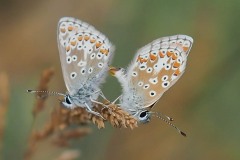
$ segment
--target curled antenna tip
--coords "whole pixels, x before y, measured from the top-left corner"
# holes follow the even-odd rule
[[[180,130],[180,134],[184,136],[185,137],[187,137],[186,133],[185,133],[181,131]]]

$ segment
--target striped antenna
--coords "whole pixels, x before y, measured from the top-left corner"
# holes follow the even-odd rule
[[[168,122],[173,120],[173,119],[167,116],[160,114],[162,113],[154,112],[150,112],[152,115],[160,119],[165,122],[169,125],[176,129],[182,136],[186,137],[186,133],[185,133],[182,131],[180,129],[170,122]],[[165,117],[169,120],[167,120],[163,117]]]
[[[58,95],[63,96],[65,96],[65,94],[56,92],[54,91],[46,91],[32,90],[27,90],[28,93],[33,93],[34,94],[41,93],[45,94],[43,96],[37,95],[41,98],[44,98],[48,96],[60,96]]]

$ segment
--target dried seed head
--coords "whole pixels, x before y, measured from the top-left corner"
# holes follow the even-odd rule
[[[91,122],[95,124],[99,128],[105,128],[105,122],[109,121],[112,126],[119,128],[129,128],[133,129],[133,128],[137,127],[137,120],[119,107],[118,105],[112,104],[107,100],[102,100],[104,105],[96,104],[94,105],[93,110],[101,114],[103,118],[92,114],[88,112],[84,108],[78,107],[74,109],[69,109],[65,108],[60,105],[54,108],[50,116],[50,121],[47,122],[42,130],[32,132],[29,141],[28,147],[25,155],[25,159],[30,159],[35,151],[36,146],[38,142],[46,139],[51,136],[55,137],[54,143],[57,146],[69,146],[69,140],[83,137],[92,131],[88,128],[81,128],[85,125]],[[41,90],[48,90],[48,84],[54,73],[52,69],[48,69],[43,72],[38,89]],[[33,110],[33,114],[35,118],[38,113],[43,110],[45,105],[46,99],[37,99]],[[71,125],[76,125],[80,127],[72,129]]]

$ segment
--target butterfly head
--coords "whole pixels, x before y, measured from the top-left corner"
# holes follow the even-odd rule
[[[73,108],[74,106],[74,104],[70,96],[71,95],[65,95],[64,98],[63,102],[62,100],[61,103],[62,105],[67,108]]]
[[[149,111],[147,110],[140,110],[142,111],[138,111],[134,116],[138,121],[139,122],[144,124],[145,123],[151,122],[150,121],[151,115]]]

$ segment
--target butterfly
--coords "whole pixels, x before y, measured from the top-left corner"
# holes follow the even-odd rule
[[[103,82],[108,72],[108,67],[113,55],[114,47],[111,43],[106,36],[87,23],[77,19],[70,17],[64,17],[59,20],[57,31],[57,38],[59,53],[63,75],[66,87],[68,91],[66,94],[56,93],[59,95],[63,95],[64,99],[62,103],[64,107],[72,109],[78,107],[84,108],[89,112],[96,115],[101,116],[98,112],[93,111],[93,103],[98,103],[97,98],[98,100],[99,95],[105,97],[101,91],[100,86]],[[42,92],[40,91],[35,91],[29,90],[29,92]]]
[[[117,78],[120,83],[122,87],[122,94],[120,97],[120,102],[119,106],[128,113],[136,118],[139,122],[144,123],[148,122],[153,112],[150,112],[150,110],[157,102],[161,97],[171,86],[175,84],[185,71],[187,59],[188,55],[193,43],[193,39],[191,37],[184,35],[175,35],[173,36],[165,37],[157,39],[138,50],[135,56],[127,69],[122,68],[110,67],[110,73]],[[159,114],[157,116],[165,121]],[[175,126],[170,123],[166,121],[166,122],[176,128]],[[170,120],[170,117],[165,116]]]

